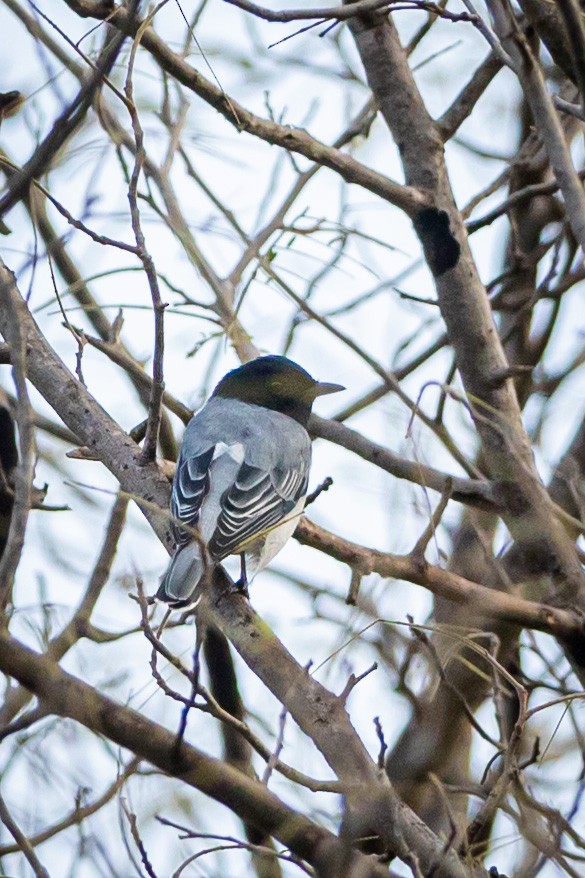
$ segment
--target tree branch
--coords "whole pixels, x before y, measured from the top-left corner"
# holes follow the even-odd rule
[[[585,254],[585,193],[575,170],[562,128],[551,97],[547,89],[543,74],[526,38],[520,29],[508,0],[486,0],[493,18],[496,30],[504,46],[513,60],[515,69],[531,111],[535,126],[540,133],[557,181],[564,197],[568,219],[581,248]]]
[[[482,616],[550,633],[560,638],[585,638],[585,625],[581,613],[540,603],[487,587],[439,567],[423,563],[414,555],[394,555],[358,545],[329,532],[303,517],[293,536],[302,543],[317,549],[358,570],[363,574],[376,573],[383,577],[412,582],[423,586],[435,594],[461,605],[468,605],[473,608],[478,624]]]
[[[49,659],[34,652],[2,631],[0,635],[0,668],[32,691],[49,713],[70,718],[152,763],[166,773],[201,791],[234,811],[241,819],[249,822],[273,836],[296,854],[314,865],[320,878],[338,878],[337,864],[344,863],[348,878],[382,878],[387,872],[346,845],[332,834],[285,805],[262,784],[228,765],[183,742],[176,748],[176,735],[129,708],[116,703],[73,676],[64,672]]]
[[[505,509],[503,517],[513,537],[518,540],[538,568],[549,573],[545,588],[552,582],[561,601],[585,607],[585,580],[573,544],[559,523],[554,521],[550,500],[537,474],[529,441],[523,426],[512,379],[497,387],[491,378],[509,367],[494,324],[489,302],[471,254],[461,216],[454,201],[444,161],[442,139],[421,98],[391,17],[369,15],[350,19],[350,24],[371,88],[386,122],[400,148],[407,183],[427,192],[435,206],[422,210],[413,220],[434,278],[439,302],[482,446],[484,457],[493,480],[497,483],[496,494]]]
[[[162,542],[170,549],[173,544],[168,513],[169,483],[153,462],[141,467],[140,449],[133,441],[104,410],[82,384],[77,381],[54,352],[40,331],[18,291],[14,276],[0,259],[0,332],[6,337],[11,318],[17,320],[28,350],[27,375],[47,401],[84,445],[88,446],[118,479],[123,490],[136,500]]]
[[[94,70],[71,103],[57,119],[49,133],[37,148],[20,173],[14,176],[10,182],[7,191],[0,199],[0,218],[4,215],[27,194],[31,182],[42,176],[49,167],[56,153],[63,148],[65,142],[81,124],[90,108],[96,94],[115,63],[127,35],[120,31],[107,44]]]
[[[150,26],[142,36],[141,43],[153,56],[162,69],[177,81],[196,94],[215,109],[240,131],[245,131],[270,144],[281,146],[287,150],[301,155],[335,171],[347,182],[360,185],[412,216],[426,204],[425,196],[413,187],[403,186],[368,168],[346,153],[322,143],[302,129],[288,126],[264,119],[250,112],[220,89],[207,80],[178,54],[174,53]],[[74,0],[64,0],[71,9],[81,15],[94,16],[100,20],[108,19],[109,23],[127,35],[135,36],[142,23],[139,18],[133,18],[125,8],[118,6],[113,10],[101,4],[92,5]]]

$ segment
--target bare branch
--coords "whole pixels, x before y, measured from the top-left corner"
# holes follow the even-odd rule
[[[166,508],[168,503],[169,485],[154,463],[141,467],[140,449],[106,413],[84,387],[76,381],[52,350],[40,332],[18,292],[13,274],[2,264],[0,268],[0,331],[6,338],[10,319],[16,319],[29,350],[27,365],[27,375],[62,419],[84,444],[96,451],[99,457],[118,478],[123,489],[137,499],[144,496],[142,479],[147,479],[150,486],[146,494],[143,509],[161,539],[170,547],[173,543]]]
[[[181,57],[170,50],[150,27],[142,35],[141,43],[153,56],[165,71],[212,106],[240,131],[245,131],[271,144],[277,144],[335,171],[348,182],[359,184],[398,207],[409,215],[413,215],[426,204],[426,197],[414,188],[402,186],[363,165],[342,151],[323,144],[302,129],[289,127],[262,118],[250,112],[203,77]],[[108,18],[110,23],[128,35],[135,36],[141,25],[140,20],[133,20],[124,7],[117,7],[114,13],[100,5],[90,6],[77,0],[66,0],[68,6],[79,14],[94,15],[99,18]]]
[[[515,68],[520,80],[536,126],[542,133],[543,141],[558,183],[566,202],[568,218],[574,233],[585,253],[585,193],[574,168],[564,135],[550,95],[547,90],[542,72],[525,37],[520,31],[508,0],[487,0],[498,33],[505,47],[513,59]]]
[[[453,136],[472,112],[481,96],[502,67],[502,62],[494,53],[490,53],[477,69],[469,82],[459,94],[453,103],[437,121],[440,132],[445,142]]]
[[[72,826],[79,825],[89,816],[99,811],[120,792],[129,777],[139,769],[140,759],[134,756],[120,772],[115,781],[98,797],[93,801],[82,805],[78,803],[66,817],[29,838],[30,846],[35,847],[63,832]],[[0,857],[19,851],[20,847],[16,843],[12,845],[8,844],[0,846]]]
[[[333,878],[338,874],[327,864],[338,855],[346,865],[348,878],[381,878],[385,870],[371,862],[367,866],[362,855],[350,849],[330,833],[286,806],[261,783],[182,742],[178,753],[174,748],[174,734],[130,709],[117,704],[79,680],[61,670],[48,659],[37,654],[0,632],[0,664],[4,672],[15,677],[35,694],[50,711],[69,717],[129,749],[167,773],[181,778],[185,783],[199,789],[236,812],[242,819],[251,821],[279,840],[303,859],[313,863],[322,878]]]
[[[13,376],[17,394],[16,422],[18,423],[20,460],[16,459],[11,475],[14,486],[13,500],[9,504],[10,512],[8,521],[3,522],[8,531],[0,560],[0,615],[4,615],[7,605],[11,601],[14,575],[19,562],[24,544],[25,532],[32,501],[32,490],[34,471],[34,427],[31,403],[29,398],[26,380],[27,374],[27,339],[16,312],[8,310],[5,316],[3,335],[10,348],[10,355],[13,366]],[[0,299],[3,294],[3,287],[11,280],[0,276]],[[6,457],[11,436],[3,435],[3,441],[6,445]]]
[[[477,615],[503,619],[511,623],[552,633],[560,637],[583,637],[583,623],[580,613],[530,601],[504,592],[498,592],[438,567],[428,565],[423,569],[408,555],[393,555],[358,545],[328,532],[307,519],[302,519],[295,533],[297,539],[365,573],[376,573],[385,578],[401,579],[422,585],[435,593],[456,603],[473,605]]]
[[[57,151],[61,149],[66,139],[73,134],[83,121],[89,110],[96,94],[115,63],[127,35],[120,32],[106,45],[93,73],[87,80],[71,103],[55,122],[51,130],[21,171],[12,180],[5,195],[0,198],[0,218],[5,214],[26,195],[32,182],[42,176],[50,165]]]
[[[397,142],[405,145],[401,154],[408,183],[433,193],[435,207],[421,210],[413,222],[434,277],[441,310],[468,398],[473,401],[473,415],[491,477],[497,481],[500,500],[507,508],[504,519],[513,536],[522,542],[530,532],[530,552],[539,554],[543,564],[556,569],[552,577],[554,588],[565,595],[569,603],[585,604],[585,581],[572,543],[561,527],[551,527],[550,501],[534,467],[532,451],[522,423],[517,399],[510,379],[503,387],[495,388],[490,378],[508,365],[494,325],[489,302],[470,253],[460,214],[455,205],[444,162],[442,140],[422,101],[391,18],[381,20],[356,17],[349,22],[372,89],[387,124]],[[585,203],[585,196],[580,186],[579,198]],[[391,77],[392,88],[386,87]]]
[[[22,832],[12,817],[1,795],[0,796],[0,819],[13,837],[19,850],[21,850],[37,878],[50,878],[48,871],[42,864],[36,855],[30,842]]]
[[[141,459],[144,464],[155,461],[162,415],[162,402],[164,391],[163,365],[164,349],[164,311],[167,306],[162,300],[160,293],[157,274],[152,257],[148,251],[143,233],[137,199],[138,183],[146,157],[144,146],[144,135],[134,101],[133,74],[135,59],[142,35],[154,17],[156,8],[143,22],[134,39],[128,65],[125,87],[125,93],[135,141],[135,161],[128,189],[131,219],[138,255],[142,263],[149,285],[153,305],[155,329],[154,336],[153,365],[153,377],[146,430]]]

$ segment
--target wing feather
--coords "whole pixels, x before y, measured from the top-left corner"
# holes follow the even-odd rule
[[[195,528],[198,522],[203,501],[209,490],[209,472],[214,453],[215,447],[211,447],[198,456],[189,457],[179,460],[173,483],[171,495],[171,512],[173,519],[173,530],[177,547],[187,543],[193,538],[193,534],[179,524],[180,521],[189,528]]]
[[[221,503],[221,510],[215,531],[209,543],[209,549],[213,557],[221,559],[238,552],[251,540],[274,526],[291,512],[306,490],[308,478],[307,468],[289,467],[275,467],[269,472],[253,466],[243,463],[239,470],[234,484],[224,493]]]

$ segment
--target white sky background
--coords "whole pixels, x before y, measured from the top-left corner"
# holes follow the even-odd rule
[[[250,19],[219,0],[210,0],[196,35],[221,86],[246,107],[265,117],[268,101],[274,115],[331,143],[368,97],[363,84],[336,76],[343,66],[332,39],[310,31],[268,51],[264,47],[295,30],[295,25],[271,25]],[[39,434],[39,447],[54,459],[39,461],[36,483],[50,483],[49,503],[70,505],[70,513],[33,513],[17,581],[15,634],[37,647],[41,614],[34,606],[42,597],[55,634],[66,620],[84,588],[101,541],[104,523],[113,498],[71,481],[115,492],[116,483],[100,464],[66,460],[64,447]],[[370,620],[342,602],[350,581],[348,569],[292,541],[252,586],[251,602],[300,663],[325,664],[315,673],[326,686],[340,692],[350,671],[361,672],[377,657],[368,640],[381,635],[381,625],[328,660],[346,640],[338,623],[356,633]],[[306,210],[305,225],[320,217],[337,223],[342,198],[347,204],[344,223],[388,244],[387,249],[355,237],[335,270],[318,286],[311,303],[321,314],[337,308],[402,271],[420,255],[414,233],[400,212],[324,170],[306,188],[287,220]],[[407,552],[424,526],[431,495],[396,480],[334,446],[319,441],[314,444],[313,487],[330,474],[336,484],[309,510],[312,519],[351,540],[394,552]],[[251,234],[276,206],[294,177],[290,166],[277,151],[235,130],[195,97],[187,95],[191,105],[183,139],[201,176]],[[6,744],[6,799],[26,832],[59,818],[72,807],[78,786],[91,786],[95,798],[113,778],[111,748],[70,723],[64,752],[61,735],[49,720],[36,737],[37,757],[30,761],[12,738]],[[23,164],[77,84],[54,60],[31,54],[31,44],[11,13],[0,3],[3,62],[2,91],[17,89],[29,97],[24,112],[3,123],[0,141],[10,157]],[[126,193],[118,162],[99,127],[93,121],[75,136],[50,178],[51,189],[75,216],[81,214],[88,192],[95,198],[86,222],[94,229],[131,242]],[[149,819],[157,812],[204,830],[243,835],[237,820],[193,791],[166,780],[133,779],[126,788],[158,875],[168,875],[197,845],[184,841],[178,850],[175,832]],[[332,321],[386,367],[403,363],[442,332],[436,307],[402,301],[390,287],[366,304]],[[105,647],[82,642],[64,659],[63,666],[170,727],[178,725],[177,706],[161,694],[150,675],[147,645],[139,634]],[[119,305],[125,306],[123,338],[137,357],[150,359],[153,335],[148,287],[141,272],[110,273],[137,266],[131,255],[98,245],[72,230],[72,251],[86,277],[105,273],[90,286],[112,320]],[[220,376],[238,363],[227,343],[211,340],[192,359],[185,356],[211,329],[191,308],[172,313],[179,298],[162,287],[167,302],[165,380],[172,394],[195,408]],[[432,114],[442,113],[489,49],[470,24],[438,23],[412,56],[413,66],[445,49],[416,74]],[[167,557],[139,513],[132,509],[112,575],[92,621],[108,630],[121,630],[138,624],[138,608],[126,595],[137,572],[153,593]],[[289,354],[319,379],[346,384],[347,393],[317,402],[316,413],[330,416],[380,383],[370,367],[322,328],[309,323],[299,328]],[[76,349],[57,309],[45,259],[31,273],[32,233],[25,211],[18,206],[6,220],[14,233],[1,241],[3,258],[16,272],[43,331],[73,371]],[[396,451],[458,474],[458,466],[422,426],[406,439],[409,413],[395,397],[387,396],[372,410],[348,421],[350,426]],[[466,141],[504,155],[516,149],[518,90],[511,76],[501,72],[459,134]],[[392,680],[382,667],[359,685],[348,703],[352,720],[373,755],[378,746],[372,719],[379,714],[390,747],[399,735],[408,716],[408,705],[391,691]],[[242,248],[206,197],[186,178],[177,159],[173,178],[201,248],[219,274],[228,274]],[[260,279],[250,286],[240,312],[241,321],[261,350],[279,354],[295,309],[280,291]],[[82,364],[88,388],[126,430],[145,417],[132,387],[102,355],[87,346]],[[210,301],[208,290],[162,223],[145,207],[142,225],[158,271],[195,298]],[[331,253],[332,230],[310,238],[285,235],[273,263],[300,296]],[[384,617],[404,624],[407,614],[424,623],[431,606],[430,595],[416,586],[369,577],[361,588],[375,597]],[[501,171],[502,162],[480,158],[453,142],[446,150],[458,203],[463,205]],[[151,113],[160,101],[160,81],[145,52],[139,54],[134,82],[149,152],[159,159],[167,148],[164,132]],[[545,428],[538,462],[546,476],[583,413],[574,402],[581,375],[577,373],[551,403],[564,409],[552,432]],[[252,727],[273,744],[278,725],[279,704],[238,660],[244,702],[253,710]],[[397,152],[379,118],[370,134],[352,147],[361,161],[401,181]],[[133,874],[121,843],[115,802],[93,819],[92,826],[120,877]],[[471,238],[483,279],[490,279],[501,267],[506,222],[501,220]],[[560,364],[579,343],[583,329],[577,289],[568,295],[550,365]],[[282,759],[316,776],[329,777],[327,766],[289,719]],[[78,837],[72,831],[37,849],[52,878],[69,875]],[[232,852],[197,861],[184,875],[248,875],[247,856]],[[206,751],[220,754],[217,723],[193,712],[187,737]],[[444,380],[451,361],[443,352],[404,383],[414,399],[426,380]],[[157,31],[174,44],[185,41],[185,24],[172,1],[156,16]],[[92,27],[52,0],[38,3],[75,40]],[[473,434],[464,411],[450,401],[447,419],[465,453],[473,452]],[[418,270],[400,283],[400,288],[423,298],[435,297],[427,270]],[[318,817],[336,828],[339,800],[323,794],[310,799]],[[74,874],[82,878],[111,873],[102,853],[94,849]],[[549,782],[556,798],[561,774],[568,806],[573,800],[574,765],[566,763]],[[305,808],[308,795],[295,792],[274,773],[269,785],[289,803]],[[188,657],[193,644],[193,628],[167,635],[168,644]],[[406,39],[424,21],[422,13],[401,12],[396,19]],[[351,68],[361,80],[361,68],[347,30],[340,43]],[[286,581],[283,572],[327,593],[315,601]],[[513,846],[502,824],[504,843],[496,864],[506,872]],[[28,875],[22,856],[5,859],[9,875]],[[209,77],[206,61],[195,51],[188,60]],[[100,29],[81,44],[87,53],[102,39]],[[479,216],[502,200],[502,191],[482,205]],[[483,746],[473,757],[482,766],[492,753]],[[459,509],[452,503],[445,521],[455,523]],[[71,323],[85,325],[81,312],[71,310]],[[122,120],[125,112],[110,94],[107,98]],[[66,233],[64,222],[50,210],[55,226]],[[416,334],[406,353],[399,354],[401,343]],[[443,527],[439,542],[448,551],[448,533]],[[430,404],[437,392],[429,388],[423,398]],[[550,714],[545,725],[552,732],[556,718]],[[38,410],[51,414],[34,393]],[[195,5],[182,0],[188,17]],[[171,786],[180,797],[171,803]]]

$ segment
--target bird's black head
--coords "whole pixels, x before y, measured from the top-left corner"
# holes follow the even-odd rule
[[[281,412],[295,419],[305,427],[308,423],[313,402],[319,396],[345,389],[342,385],[321,383],[312,378],[304,369],[286,357],[271,355],[257,358],[226,374],[217,385],[212,396],[232,398]]]

